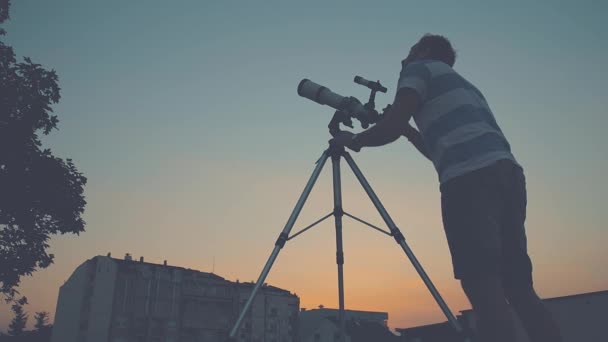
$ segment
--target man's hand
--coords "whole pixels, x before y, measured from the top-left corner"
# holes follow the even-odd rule
[[[416,148],[416,149],[428,159],[432,161],[432,159],[424,143],[423,139],[418,130],[417,130],[408,123],[403,127],[402,135],[406,137]]]
[[[404,126],[403,131],[403,136],[405,136],[408,140],[412,140],[415,136],[419,134],[419,133],[414,127],[413,128],[409,122]]]
[[[340,131],[328,142],[331,144],[348,147],[350,149],[355,152],[360,152],[361,146],[354,141],[355,134],[351,132],[347,131]]]

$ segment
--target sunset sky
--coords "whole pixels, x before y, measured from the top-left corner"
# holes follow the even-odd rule
[[[542,298],[608,289],[608,212],[606,204],[608,166],[606,92],[608,41],[605,19],[608,4],[600,1],[496,1],[190,1],[13,1],[5,38],[17,53],[58,72],[62,99],[54,108],[60,128],[43,140],[59,157],[71,158],[88,179],[85,234],[55,237],[50,241],[56,264],[23,280],[20,291],[30,299],[26,311],[54,311],[59,287],[80,263],[98,254],[145,256],[144,260],[212,272],[230,280],[255,281],[328,139],[327,124],[334,111],[296,95],[299,80],[308,78],[341,94],[365,100],[369,91],[351,81],[355,75],[381,81],[390,90],[376,98],[379,110],[392,101],[401,64],[410,47],[426,32],[445,34],[458,51],[455,69],[482,90],[526,173],[528,188],[527,232],[536,288]],[[406,240],[454,312],[470,308],[457,281],[453,279],[450,256],[442,226],[437,175],[432,166],[404,138],[391,145],[352,154],[405,236]],[[395,241],[345,217],[344,233],[346,306],[350,309],[388,312],[391,329],[446,320]],[[298,294],[302,307],[337,307],[337,279],[333,221],[329,220],[285,245],[266,282]],[[344,210],[382,226],[382,220],[346,166],[343,171]],[[332,210],[331,176],[328,164],[294,229],[303,227]],[[0,305],[0,330],[5,330],[11,317],[8,305]]]

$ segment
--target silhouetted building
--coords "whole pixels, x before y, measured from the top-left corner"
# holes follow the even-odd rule
[[[398,341],[397,337],[387,328],[388,313],[384,312],[373,312],[365,311],[345,310],[346,342],[372,341],[381,342]],[[335,309],[329,309],[321,307],[318,309],[308,310],[302,309],[300,313],[299,332],[300,342],[331,342],[338,341],[340,330],[338,316],[339,310]]]
[[[108,256],[98,256],[86,261],[78,267],[60,289],[56,310],[52,342],[125,342],[138,341],[155,342],[224,341],[255,284],[231,282],[215,274],[172,266],[147,263],[142,259],[134,261],[128,253],[124,260],[112,258]],[[237,341],[258,342],[296,341],[299,298],[288,291],[264,284],[260,290],[238,333]]]
[[[606,311],[608,307],[608,291],[600,291],[545,299],[543,301],[552,314],[559,327],[565,342],[599,342],[608,340],[608,315]],[[401,335],[401,341],[414,342],[443,342],[460,341],[451,325],[446,322],[435,324],[403,329],[396,329]],[[476,317],[472,310],[463,310],[458,317],[459,321],[467,331],[476,331]],[[516,318],[517,330],[517,342],[525,342],[529,341],[520,322]]]
[[[461,342],[453,327],[447,322],[407,328],[398,328],[395,330],[401,334],[400,341],[415,342]],[[463,327],[469,331],[469,327],[463,324]],[[459,315],[458,320],[463,323]]]

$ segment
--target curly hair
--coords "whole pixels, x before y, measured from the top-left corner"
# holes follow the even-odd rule
[[[418,42],[416,45],[418,49],[428,49],[430,53],[428,57],[434,59],[439,60],[451,66],[452,67],[454,65],[456,57],[456,53],[452,46],[450,42],[446,37],[439,35],[429,34],[425,34]]]

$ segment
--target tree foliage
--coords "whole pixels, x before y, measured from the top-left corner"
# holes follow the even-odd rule
[[[34,317],[35,321],[35,328],[36,330],[40,330],[44,329],[48,327],[49,319],[49,313],[45,311],[40,311],[42,312],[36,312]]]
[[[18,336],[22,335],[25,329],[27,323],[28,317],[27,313],[24,312],[22,305],[18,304],[13,304],[12,309],[14,316],[12,320],[9,325],[8,334],[14,336]]]
[[[71,159],[64,160],[53,155],[50,149],[43,147],[38,133],[48,134],[57,127],[58,120],[51,107],[61,99],[57,75],[54,70],[48,71],[28,58],[18,61],[12,48],[0,40],[0,292],[7,301],[14,300],[22,276],[31,274],[37,269],[48,267],[53,261],[53,254],[46,253],[50,236],[59,233],[79,233],[84,231],[85,223],[81,217],[85,206],[83,191],[86,179],[77,169]],[[6,0],[0,0],[0,24],[8,19],[10,2]]]

